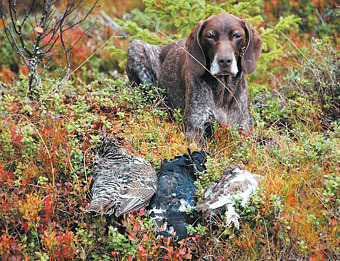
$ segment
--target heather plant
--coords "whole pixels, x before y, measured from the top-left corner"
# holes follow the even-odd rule
[[[254,126],[251,135],[246,135],[242,130],[216,124],[212,126],[206,149],[209,155],[206,165],[207,170],[197,174],[198,196],[202,198],[204,190],[221,177],[226,165],[236,163],[254,173],[264,177],[257,192],[244,208],[236,202],[236,210],[240,217],[240,230],[225,224],[223,213],[208,220],[203,218],[188,228],[189,239],[179,242],[158,236],[146,209],[131,213],[117,220],[103,216],[93,216],[85,212],[92,178],[90,174],[94,155],[92,150],[103,133],[107,133],[124,136],[136,152],[158,168],[164,159],[200,149],[197,145],[185,140],[179,111],[174,116],[176,123],[168,116],[162,91],[144,86],[130,86],[126,77],[112,77],[111,72],[96,68],[104,59],[108,64],[111,59],[102,54],[85,64],[64,87],[57,88],[58,80],[51,77],[43,78],[35,102],[26,103],[28,76],[18,75],[10,79],[0,77],[0,260],[34,259],[41,260],[146,260],[167,259],[176,260],[199,259],[261,260],[265,259],[282,260],[339,260],[339,229],[340,125],[338,115],[339,58],[335,47],[324,40],[308,44],[295,53],[284,42],[280,42],[295,58],[290,60],[281,59],[290,70],[278,72],[283,68],[276,60],[272,79],[261,80],[251,91],[253,104]],[[190,29],[183,25],[187,21],[195,25],[197,12],[188,10],[196,3],[215,10],[219,5],[189,1],[181,19],[177,15],[180,9],[167,9],[168,16],[159,20],[158,27],[167,22],[167,26],[162,28],[173,38],[177,37],[177,28],[181,28],[183,35]],[[70,61],[73,66],[78,66],[77,59],[83,60],[100,45],[94,41],[80,42],[77,50],[80,57]],[[132,16],[141,25],[145,17],[141,12],[133,11]],[[152,14],[146,13],[156,24],[162,13]],[[1,40],[0,49],[7,48],[5,42]],[[144,25],[154,32],[154,24]],[[1,65],[7,70],[9,65],[7,60]],[[162,40],[166,40],[166,36],[155,34]],[[175,18],[179,21],[177,26],[172,24]],[[58,53],[56,63],[62,55]],[[177,5],[171,2],[168,7]],[[74,33],[83,33],[77,29]]]
[[[327,41],[315,40],[311,49],[304,52],[300,64],[286,74],[277,86],[270,91],[264,90],[253,93],[254,117],[260,117],[257,123],[263,126],[277,126],[282,129],[287,130],[306,128],[313,131],[332,128],[332,122],[338,122],[340,118],[340,103],[339,99],[340,89],[339,85],[340,79],[340,65],[339,54]]]
[[[339,13],[340,10],[337,1],[331,0],[309,1],[305,0],[295,1],[286,0],[282,1],[268,1],[266,0],[262,2],[264,16],[271,21],[277,21],[282,16],[293,14],[302,19],[299,23],[299,29],[309,37],[320,38],[326,38],[332,36],[334,43],[338,42],[338,35],[340,34]]]

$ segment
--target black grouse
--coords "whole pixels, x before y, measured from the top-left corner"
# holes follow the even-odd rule
[[[165,160],[158,172],[158,187],[154,196],[151,200],[149,207],[150,211],[150,215],[154,221],[157,230],[161,235],[172,236],[178,241],[187,237],[187,232],[186,228],[189,224],[193,224],[197,218],[197,214],[194,210],[197,203],[196,191],[197,187],[194,185],[196,172],[205,170],[204,163],[206,159],[206,153],[202,151],[190,153],[189,150],[189,155],[185,154],[169,161]]]

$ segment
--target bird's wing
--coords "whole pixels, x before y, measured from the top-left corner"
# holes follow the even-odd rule
[[[115,201],[108,199],[104,200],[93,200],[87,205],[85,210],[88,212],[92,212],[101,213],[105,214],[110,215],[114,212],[116,207],[116,206],[120,203]]]
[[[130,212],[134,210],[137,210],[147,205],[153,195],[154,195],[155,191],[153,188],[130,188],[124,191],[123,195],[121,195],[121,203],[120,207],[116,212],[116,216],[119,216],[126,213]]]

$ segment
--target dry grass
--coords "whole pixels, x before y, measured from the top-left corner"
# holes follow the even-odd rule
[[[19,259],[63,260],[68,259],[115,260],[168,258],[174,260],[190,259],[271,260],[336,260],[340,258],[340,208],[340,124],[335,121],[326,131],[322,113],[330,113],[334,120],[334,107],[323,108],[325,99],[298,97],[301,90],[311,97],[314,84],[323,87],[321,83],[310,82],[306,85],[295,80],[304,78],[309,79],[310,70],[283,80],[281,93],[283,102],[278,105],[270,102],[276,97],[265,99],[266,113],[263,108],[254,111],[255,123],[252,135],[245,135],[237,130],[222,126],[214,127],[206,149],[209,154],[207,172],[199,174],[198,187],[202,189],[221,176],[224,166],[233,163],[241,164],[251,171],[264,177],[260,189],[246,209],[238,208],[241,218],[241,230],[225,226],[222,217],[217,217],[217,225],[212,226],[205,220],[199,220],[196,226],[197,234],[181,243],[157,239],[148,216],[139,212],[124,216],[126,231],[110,230],[110,219],[103,217],[92,217],[84,212],[91,180],[90,173],[94,148],[101,134],[108,133],[124,136],[136,152],[158,167],[165,158],[169,159],[187,152],[188,147],[191,151],[200,150],[196,144],[190,144],[184,139],[183,126],[171,120],[162,101],[162,97],[156,90],[146,96],[140,88],[131,88],[123,78],[111,79],[96,70],[106,60],[107,56],[89,60],[77,73],[81,78],[69,83],[64,90],[49,91],[56,82],[52,79],[45,79],[37,102],[27,102],[25,95],[26,78],[18,81],[4,73],[0,77],[8,86],[0,85],[0,260]],[[121,14],[136,4],[129,0],[117,10],[112,9],[107,11]],[[78,50],[82,61],[89,55],[86,42]],[[328,89],[324,89],[326,94],[334,94]],[[323,82],[329,78],[321,77]],[[286,124],[279,125],[280,120]]]

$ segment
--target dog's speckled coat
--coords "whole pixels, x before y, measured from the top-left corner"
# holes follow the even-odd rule
[[[187,139],[201,142],[206,125],[214,121],[231,126],[238,125],[247,132],[252,124],[252,120],[249,108],[249,93],[245,75],[253,72],[262,49],[262,41],[258,33],[248,22],[230,14],[218,14],[198,23],[191,33],[188,38],[175,41],[165,46],[151,45],[139,40],[132,41],[128,50],[127,73],[130,81],[137,83],[149,83],[154,86],[158,85],[166,90],[169,106],[181,109],[184,113],[183,118]]]

